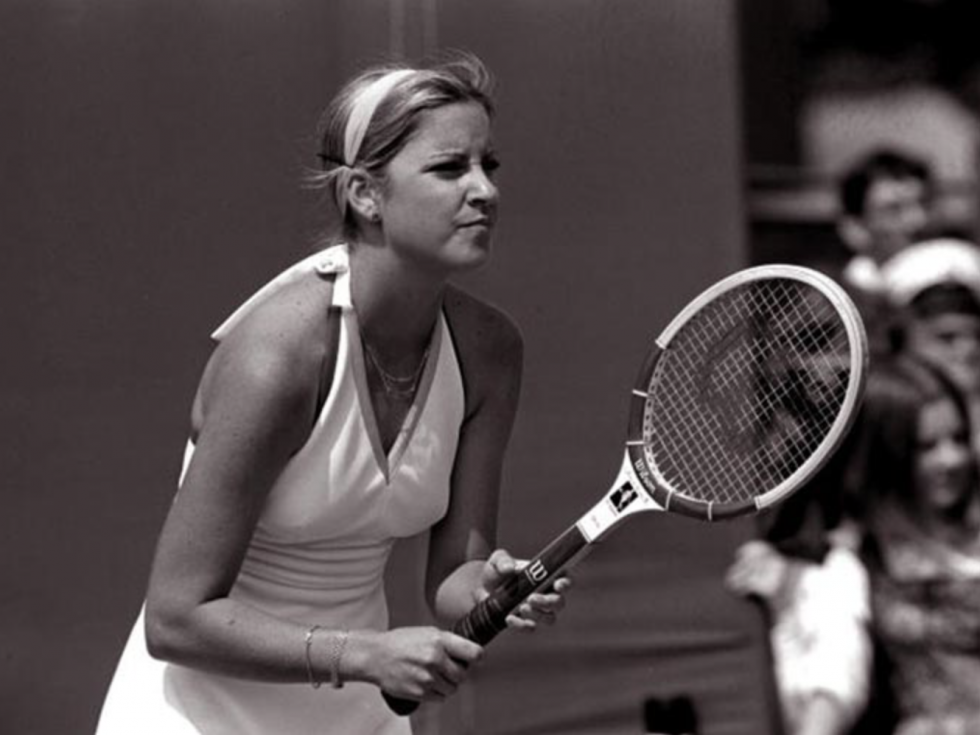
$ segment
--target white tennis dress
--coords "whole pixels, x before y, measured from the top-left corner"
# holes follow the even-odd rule
[[[248,311],[291,280],[314,271],[336,274],[332,302],[342,309],[338,353],[331,389],[307,443],[290,461],[271,490],[231,595],[278,618],[329,628],[386,630],[389,617],[383,583],[383,570],[395,539],[420,533],[442,517],[448,505],[450,480],[464,409],[463,383],[445,317],[440,317],[414,403],[391,450],[385,455],[369,397],[357,318],[351,303],[347,248],[339,245],[297,263],[255,294],[213,336],[220,340]],[[129,638],[103,706],[96,735],[404,735],[411,732],[409,720],[389,712],[376,686],[352,682],[339,689],[298,684],[272,684],[225,677],[151,659],[146,649],[141,612]],[[185,469],[194,450],[188,447]]]

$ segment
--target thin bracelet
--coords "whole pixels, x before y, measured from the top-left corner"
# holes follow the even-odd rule
[[[311,657],[311,649],[315,632],[322,627],[318,625],[314,625],[306,632],[305,639],[305,653],[308,676],[310,685],[313,689],[317,689],[321,686],[321,682],[316,677]]]
[[[341,676],[340,667],[349,634],[346,629],[337,634],[334,640],[330,662],[330,670],[332,687],[336,689],[341,689],[344,685]]]

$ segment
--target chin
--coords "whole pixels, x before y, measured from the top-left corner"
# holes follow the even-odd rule
[[[452,259],[457,268],[461,270],[470,270],[482,267],[490,258],[492,252],[491,239],[488,234],[486,237],[475,238],[454,252]]]

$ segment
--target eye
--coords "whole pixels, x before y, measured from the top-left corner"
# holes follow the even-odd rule
[[[466,160],[453,158],[440,161],[431,165],[428,170],[444,178],[454,178],[462,175],[468,167],[468,163]]]
[[[501,163],[499,159],[495,156],[490,155],[484,158],[482,162],[482,166],[484,170],[488,175],[492,175],[500,169]]]

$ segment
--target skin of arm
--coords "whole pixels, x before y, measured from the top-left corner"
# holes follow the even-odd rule
[[[820,692],[814,695],[807,704],[805,711],[801,720],[798,735],[843,735],[850,723],[840,703],[830,694]]]
[[[516,416],[520,393],[523,362],[523,342],[519,331],[506,315],[456,289],[451,289],[444,300],[463,374],[467,406],[452,477],[451,499],[447,514],[432,530],[426,582],[427,599],[438,620],[445,625],[451,625],[509,576],[516,573],[519,563],[504,550],[495,550],[498,503],[504,456]],[[521,608],[521,615],[511,615],[508,622],[512,627],[533,629],[538,622],[550,622],[563,603],[561,593],[570,583],[562,578],[553,592],[533,594]]]
[[[273,682],[308,682],[305,637],[309,625],[280,619],[228,597],[270,488],[292,455],[305,443],[313,424],[320,374],[326,354],[326,312],[331,290],[312,274],[261,306],[219,344],[205,370],[194,411],[195,453],[159,538],[146,602],[146,634],[149,651],[157,658],[226,675]],[[418,698],[440,698],[452,692],[464,673],[458,662],[470,663],[480,656],[481,647],[435,628],[404,628],[386,632],[350,631],[340,672],[345,680],[370,681],[397,695]],[[310,652],[314,669],[327,679],[330,631],[319,631]]]

